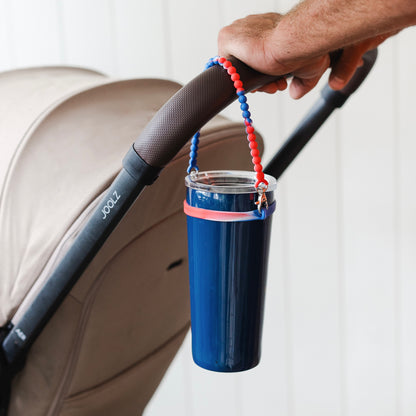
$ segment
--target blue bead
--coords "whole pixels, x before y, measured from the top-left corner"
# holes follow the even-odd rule
[[[195,151],[191,151],[190,153],[190,157],[194,159],[195,157],[196,159],[197,153]]]
[[[249,105],[247,103],[243,103],[240,105],[240,109],[243,111],[245,111],[249,109]]]
[[[237,95],[240,96],[244,96],[245,95],[245,91],[244,90],[242,91],[237,92]]]
[[[198,146],[196,144],[192,144],[190,148],[191,151],[196,152],[198,150]]]
[[[200,132],[199,132],[195,133],[196,134],[192,137],[199,138],[200,136]]]
[[[241,103],[246,103],[247,99],[246,96],[242,95],[240,97],[239,95],[238,101]]]
[[[252,122],[251,118],[246,118],[246,121],[251,124],[252,124]]]
[[[248,117],[249,119],[251,115],[250,111],[243,111],[242,116],[243,114],[243,117],[248,119]]]

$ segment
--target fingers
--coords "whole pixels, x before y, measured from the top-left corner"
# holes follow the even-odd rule
[[[282,91],[286,89],[288,84],[286,78],[282,78],[274,82],[268,84],[256,90],[257,91],[265,92],[270,94],[274,94],[278,91]]]
[[[357,68],[362,65],[362,55],[368,50],[367,45],[361,44],[359,45],[345,48],[342,55],[338,61],[334,66],[332,70],[328,81],[331,88],[335,90],[339,90],[345,87],[348,83],[354,74]]]
[[[312,79],[305,79],[294,77],[290,85],[289,92],[291,98],[295,99],[299,99],[302,97],[315,87],[318,82],[320,78],[321,77],[317,77]]]
[[[298,99],[302,97],[316,86],[322,76],[330,65],[330,59],[328,54],[319,58],[314,59],[310,64],[294,72],[294,77],[291,82],[289,90],[290,96],[294,99]]]
[[[367,51],[375,48],[391,36],[397,34],[399,31],[393,31],[366,40],[357,44],[344,48],[342,55],[332,69],[329,79],[329,84],[332,89],[339,90],[346,86],[354,74],[358,66],[359,68],[363,63],[362,57]]]

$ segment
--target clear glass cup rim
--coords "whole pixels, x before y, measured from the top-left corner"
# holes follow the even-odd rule
[[[214,171],[194,171],[185,177],[185,184],[187,188],[214,193],[229,194],[240,194],[257,192],[255,185],[257,181],[255,172],[230,170],[218,170]],[[276,189],[277,183],[276,179],[269,175],[265,175],[265,178],[268,182],[267,192],[273,191]]]

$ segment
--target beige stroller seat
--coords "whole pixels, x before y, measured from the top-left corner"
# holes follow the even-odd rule
[[[54,416],[133,416],[141,413],[157,387],[189,328],[188,272],[185,216],[182,211],[185,175],[189,149],[184,148],[162,172],[158,180],[141,194],[59,307],[28,352],[24,368],[13,378],[8,416]],[[18,320],[37,295],[55,266],[72,243],[101,196],[120,170],[123,156],[155,112],[181,87],[172,81],[150,79],[114,81],[99,73],[77,68],[37,68],[0,73],[0,157],[0,327],[6,330],[9,323]],[[243,125],[217,116],[202,130],[199,166],[209,169],[251,169]]]

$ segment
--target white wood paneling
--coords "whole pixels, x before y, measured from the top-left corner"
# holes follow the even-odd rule
[[[396,165],[398,177],[395,184],[397,188],[394,195],[398,200],[398,277],[398,315],[400,320],[397,324],[397,345],[399,349],[399,362],[400,368],[398,374],[401,378],[400,383],[398,410],[402,412],[400,416],[410,416],[416,413],[416,305],[415,301],[416,295],[416,197],[415,191],[416,175],[415,115],[416,111],[415,99],[416,87],[416,60],[413,52],[416,41],[416,28],[405,30],[398,38],[396,55],[397,61],[395,75],[397,79],[397,105],[395,113],[396,121],[395,141],[398,148],[396,152]]]
[[[165,3],[168,18],[167,25],[170,30],[168,48],[170,52],[171,60],[171,70],[170,75],[173,79],[183,83],[188,81],[201,72],[208,58],[215,56],[217,49],[217,34],[220,28],[219,15],[219,5],[217,1],[204,2],[191,0],[177,0],[173,2],[167,1]]]
[[[55,65],[60,63],[61,59],[56,0],[42,0],[34,2],[23,0],[15,0],[9,1],[6,10],[8,12],[6,28],[10,31],[7,36],[10,43],[10,54],[13,65],[19,67],[45,65]]]
[[[286,188],[286,202],[288,209],[284,219],[288,230],[287,246],[289,291],[286,295],[289,301],[291,358],[293,386],[293,415],[340,415],[340,367],[339,280],[339,272],[337,242],[337,194],[335,125],[334,121],[327,123],[287,172],[283,180]],[[293,116],[285,113],[287,121]]]
[[[254,2],[249,0],[243,0],[239,1],[235,0],[231,0],[226,2],[220,2],[220,6],[221,27],[229,24],[233,21],[241,18],[251,14],[265,13],[268,12],[275,11],[277,4],[277,0],[266,0]]]
[[[395,171],[394,160],[395,147],[394,126],[394,104],[391,98],[394,90],[393,67],[393,45],[390,41],[381,48],[378,62],[368,80],[350,100],[349,105],[343,109],[341,127],[339,132],[342,151],[342,194],[344,237],[346,319],[346,362],[347,375],[346,383],[348,398],[347,414],[352,416],[369,415],[395,415],[396,395],[395,306],[395,222],[396,208],[394,196]]]
[[[109,75],[113,75],[117,74],[118,67],[117,56],[115,48],[116,44],[114,10],[114,4],[112,0],[63,0],[58,2],[61,24],[63,44],[63,56],[65,64],[79,66],[84,66],[100,70]]]
[[[114,1],[115,39],[115,47],[117,59],[117,75],[124,77],[147,77],[151,78],[160,77],[167,77],[169,72],[168,64],[169,60],[169,52],[167,49],[166,23],[165,2],[162,0],[154,0],[150,2],[139,2],[136,0],[124,0],[122,1]]]
[[[10,14],[10,3],[6,0],[0,0],[0,50],[2,51],[0,59],[0,70],[2,71],[11,68],[14,64],[12,61],[12,56],[11,33],[11,29],[12,23],[9,18]]]

